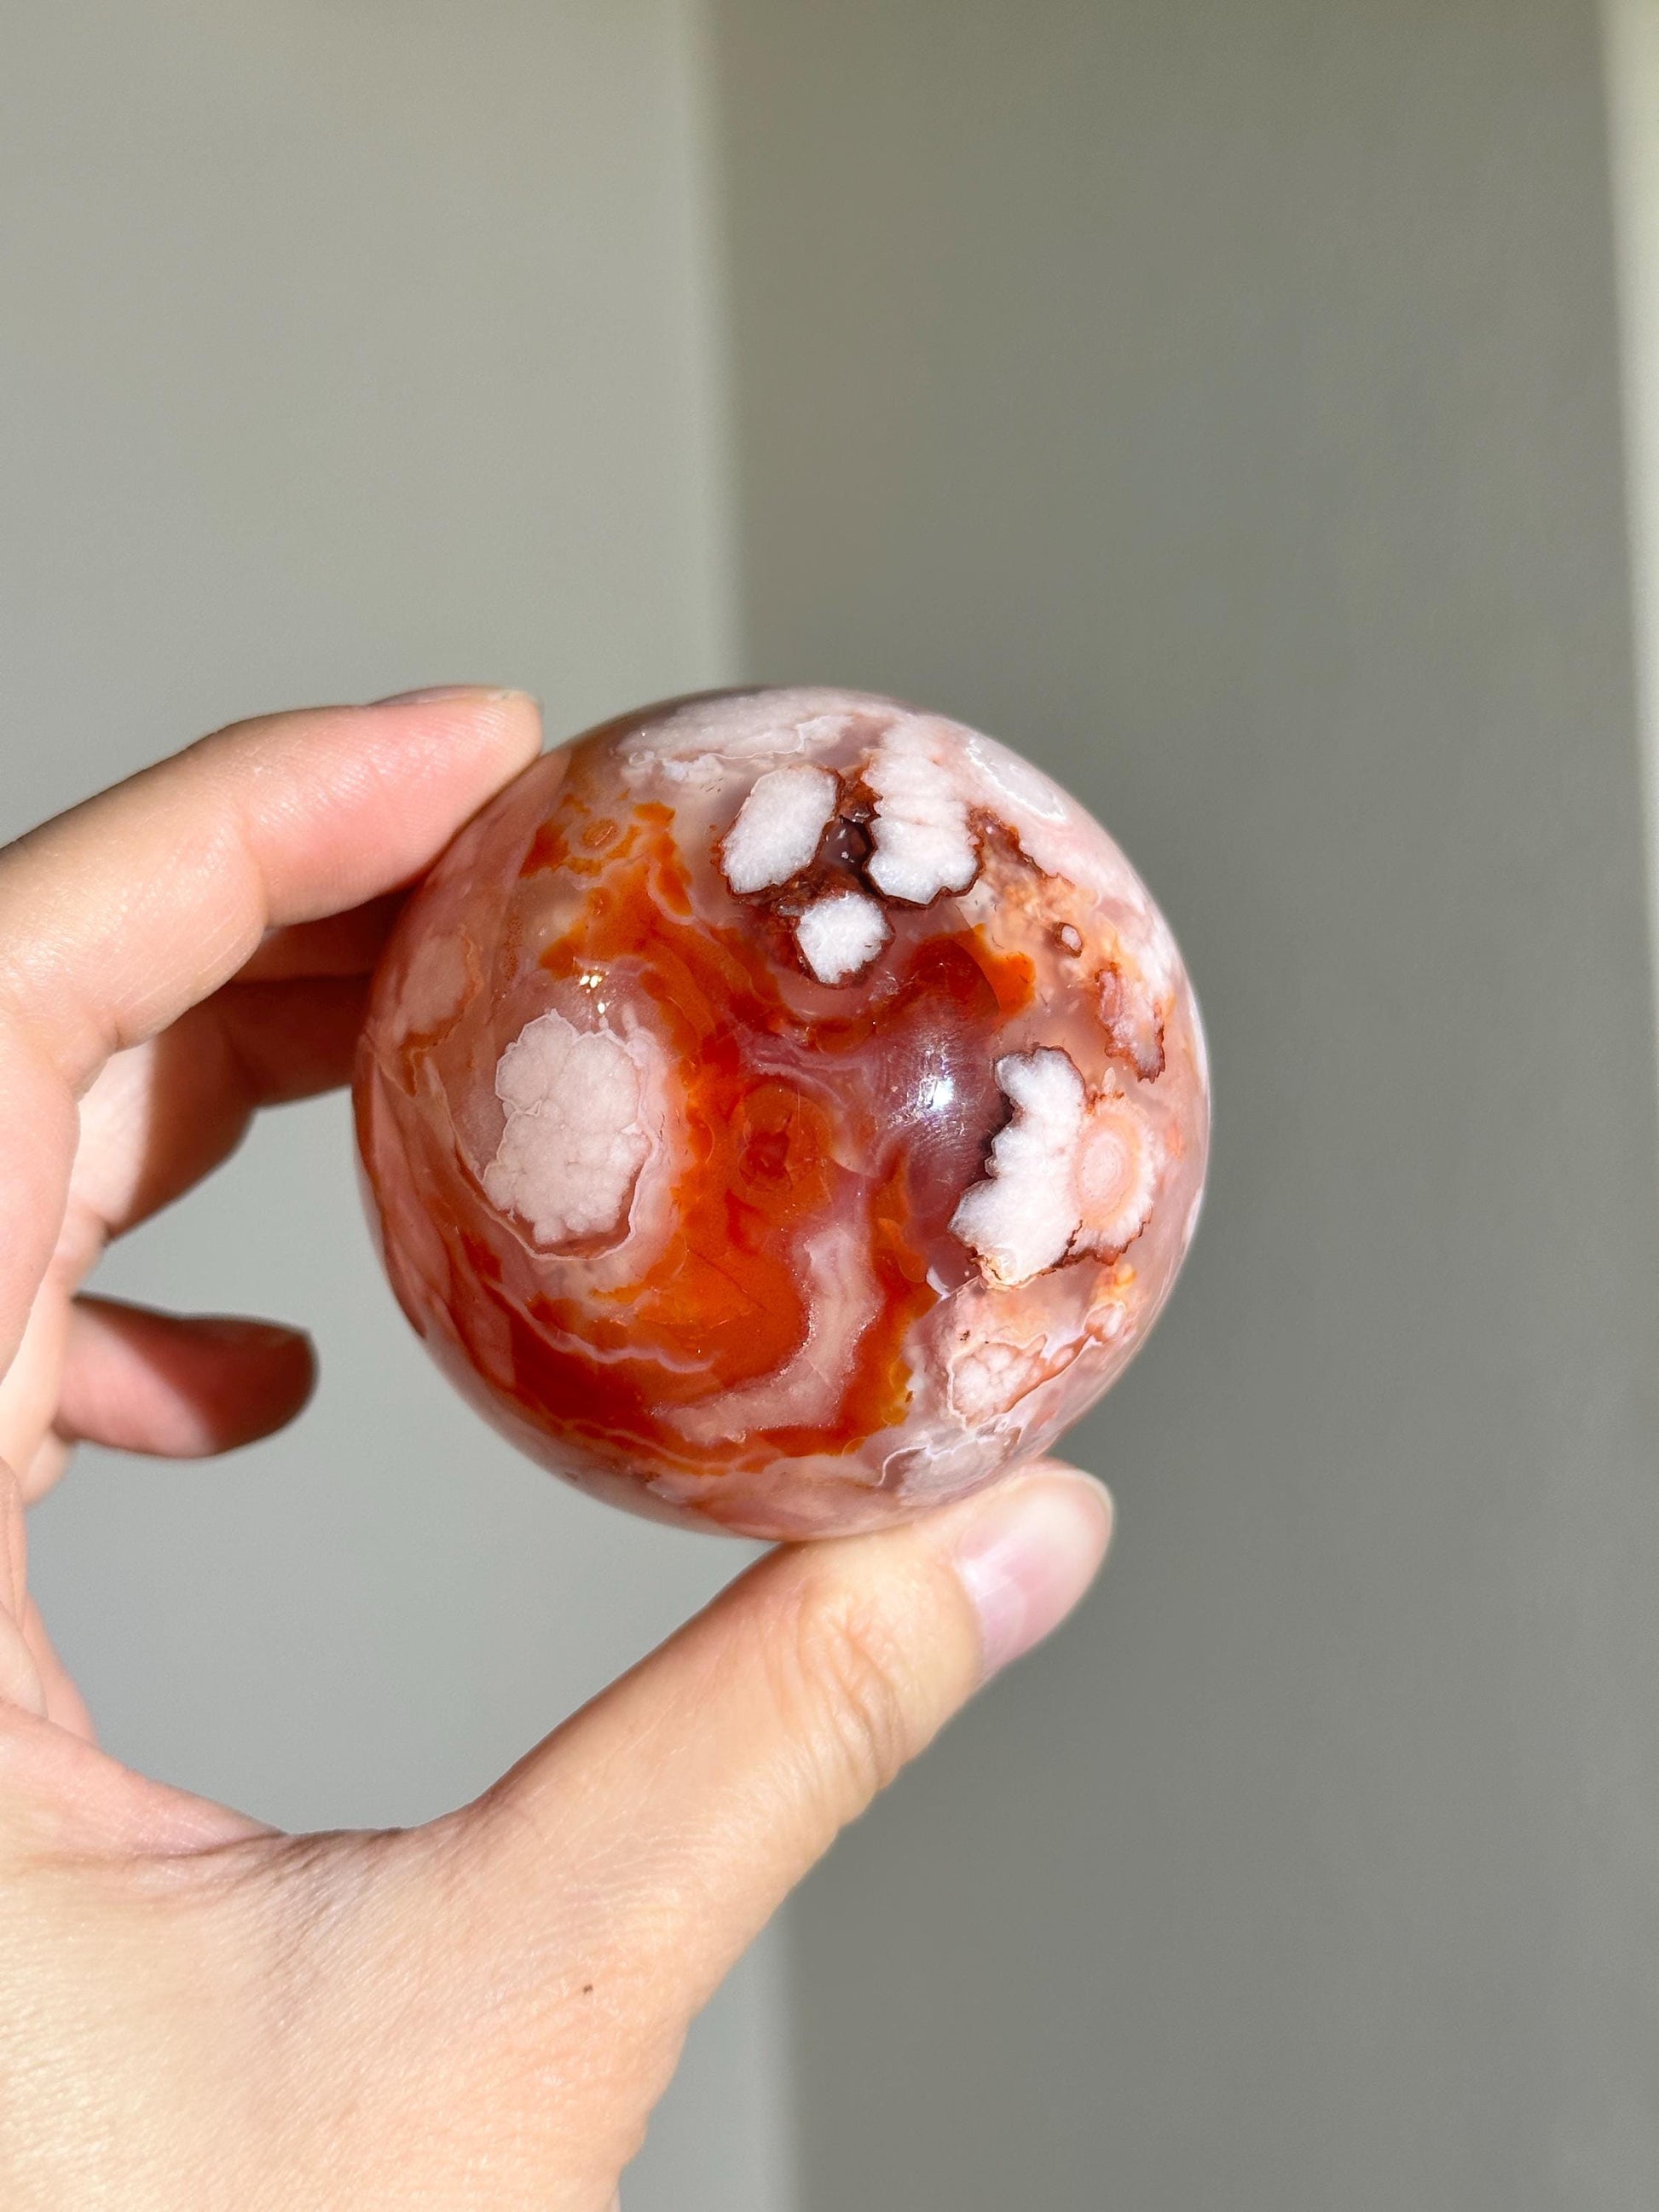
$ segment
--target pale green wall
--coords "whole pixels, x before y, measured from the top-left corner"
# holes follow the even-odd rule
[[[794,1923],[806,2205],[811,2212],[1429,2212],[1650,2208],[1659,2171],[1659,1212],[1610,216],[1595,14],[1574,0],[719,0],[747,641],[758,674],[890,687],[984,722],[1067,775],[1122,836],[1175,918],[1210,1019],[1218,1091],[1214,1185],[1188,1277],[1150,1351],[1074,1443],[1120,1494],[1118,1554],[1081,1625],[989,1697],[858,1831],[809,1889]]]
[[[556,735],[632,701],[726,674],[712,453],[712,332],[686,13],[674,0],[58,0],[0,13],[0,836],[233,714],[470,678],[539,690]],[[469,1795],[695,1607],[742,1554],[595,1508],[517,1458],[460,1407],[393,1310],[360,1221],[343,1101],[276,1115],[204,1196],[155,1223],[111,1262],[109,1284],[155,1299],[302,1318],[321,1343],[321,1396],[295,1431],[220,1467],[155,1470],[88,1455],[36,1520],[33,1564],[44,1607],[118,1752],[284,1823],[407,1820]],[[775,1963],[764,1953],[712,2010],[629,2185],[629,2212],[781,2212],[787,2198]]]

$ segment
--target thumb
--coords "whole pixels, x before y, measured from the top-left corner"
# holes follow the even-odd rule
[[[583,1929],[583,1984],[605,1984],[641,2027],[673,2038],[837,1833],[994,1672],[1057,1626],[1092,1581],[1109,1543],[1112,1508],[1104,1487],[1074,1471],[1046,1462],[955,1506],[891,1531],[780,1550],[759,1563],[672,1640],[546,1741],[462,1817],[483,1893],[499,1900],[505,1972],[564,1950],[573,1925]]]

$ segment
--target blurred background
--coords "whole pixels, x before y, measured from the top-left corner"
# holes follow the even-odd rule
[[[1659,1194],[1644,729],[1659,656],[1659,15],[1650,0],[714,0],[0,1],[0,835],[10,833],[219,722],[270,707],[473,678],[535,689],[555,738],[631,702],[742,676],[892,690],[989,727],[1068,781],[1127,845],[1176,925],[1209,1019],[1219,1110],[1210,1206],[1182,1290],[1147,1351],[1073,1442],[1119,1495],[1119,1543],[1101,1591],[1059,1642],[1005,1679],[847,1839],[705,2019],[628,2186],[628,2212],[1484,2212],[1651,2208],[1659,2167]],[[41,1603],[115,1750],[283,1824],[416,1820],[471,1792],[735,1571],[744,1548],[623,1520],[521,1463],[453,1401],[394,1311],[360,1222],[338,1099],[275,1115],[208,1190],[111,1259],[110,1286],[161,1301],[303,1319],[320,1340],[322,1391],[293,1433],[205,1468],[83,1460],[34,1525]]]

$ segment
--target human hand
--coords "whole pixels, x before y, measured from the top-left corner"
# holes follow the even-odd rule
[[[26,1589],[23,1509],[54,1481],[78,1438],[172,1456],[224,1450],[282,1425],[308,1394],[312,1355],[301,1333],[258,1322],[157,1314],[82,1291],[107,1240],[181,1194],[231,1152],[258,1108],[343,1082],[396,894],[538,746],[537,710],[520,694],[469,690],[269,718],[221,732],[0,852],[0,2199],[14,2212],[198,2212],[477,2206],[605,2212],[672,2069],[688,2021],[807,1867],[991,1670],[1050,1630],[1083,1593],[1106,1548],[1109,1508],[1097,1485],[1048,1466],[905,1528],[775,1553],[471,1805],[416,1831],[293,1837],[137,1774],[101,1751]]]

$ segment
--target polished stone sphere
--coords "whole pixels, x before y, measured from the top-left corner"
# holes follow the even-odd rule
[[[451,1379],[526,1451],[584,1487],[641,1510],[769,1539],[864,1529],[965,1492],[1048,1446],[1121,1371],[1165,1300],[1192,1234],[1204,1179],[1209,1097],[1199,1014],[1174,941],[1146,891],[1105,830],[1045,775],[1004,746],[940,716],[854,691],[762,690],[691,697],[629,714],[538,760],[460,833],[405,908],[377,975],[355,1085],[359,1145],[386,1269],[404,1310]]]

